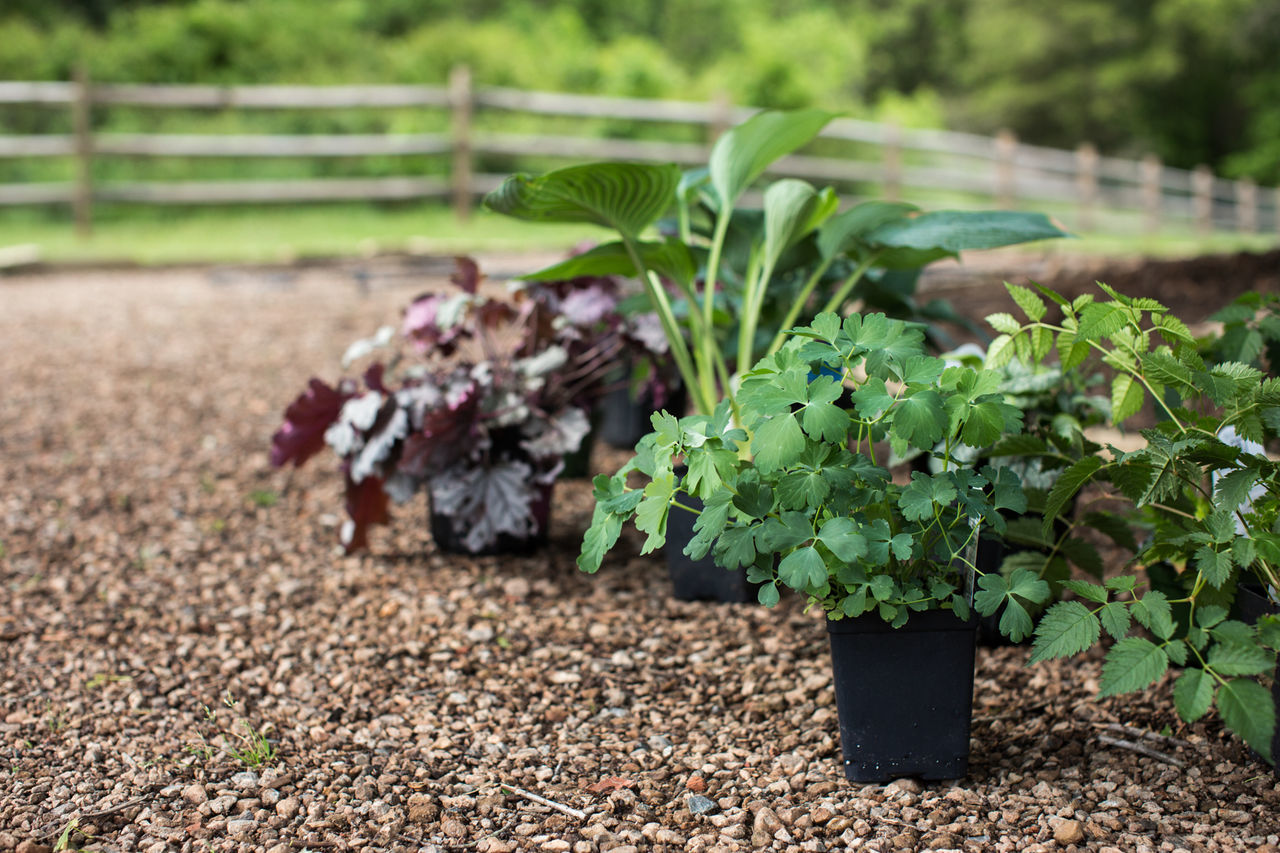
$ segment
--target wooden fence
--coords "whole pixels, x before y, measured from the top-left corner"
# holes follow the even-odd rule
[[[722,130],[756,112],[722,101],[708,103],[587,96],[473,86],[468,69],[457,68],[446,86],[390,85],[354,86],[238,86],[93,84],[82,74],[70,82],[0,82],[0,105],[41,104],[71,109],[72,134],[0,134],[0,158],[72,157],[76,165],[71,183],[0,183],[0,205],[70,204],[79,230],[89,231],[94,202],[181,204],[304,202],[324,200],[450,198],[459,216],[466,217],[479,195],[497,186],[504,176],[477,172],[473,166],[482,154],[574,160],[619,159],[674,162],[691,166],[705,163],[709,144]],[[1102,156],[1087,143],[1072,152],[1022,144],[1009,132],[990,137],[948,131],[907,129],[841,117],[830,124],[822,137],[857,144],[851,157],[793,155],[778,163],[777,173],[857,188],[873,183],[880,197],[916,200],[926,193],[958,193],[1000,207],[1038,207],[1051,211],[1077,231],[1124,229],[1154,232],[1170,227],[1280,233],[1280,191],[1215,176],[1205,166],[1194,170],[1169,168],[1153,156],[1137,161]],[[420,108],[449,112],[448,133],[320,135],[144,134],[94,132],[93,111],[115,107],[258,110]],[[437,155],[448,160],[447,177],[405,175],[392,177],[230,181],[94,182],[93,161],[105,157],[354,157],[389,155]],[[478,111],[503,111],[544,116],[607,119],[702,126],[704,143],[480,132],[473,121]]]

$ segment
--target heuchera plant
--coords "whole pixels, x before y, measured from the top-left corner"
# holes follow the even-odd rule
[[[1277,714],[1271,695],[1256,679],[1274,672],[1280,640],[1280,616],[1265,616],[1252,626],[1229,617],[1239,584],[1253,581],[1280,606],[1280,465],[1268,456],[1264,446],[1280,438],[1280,380],[1240,361],[1206,362],[1187,326],[1153,298],[1130,298],[1100,284],[1106,300],[1087,293],[1071,301],[1048,289],[1009,288],[1026,321],[1004,313],[987,318],[1002,334],[992,342],[987,364],[1015,358],[1033,363],[1056,351],[1065,370],[1078,370],[1089,359],[1098,359],[1113,372],[1110,389],[1113,422],[1124,423],[1151,401],[1159,418],[1154,426],[1141,431],[1147,446],[1128,454],[1110,446],[1105,453],[1087,454],[1064,470],[1046,501],[1046,525],[1087,482],[1108,481],[1154,524],[1153,536],[1135,559],[1141,564],[1164,561],[1183,567],[1185,595],[1173,599],[1132,573],[1108,578],[1101,584],[1067,581],[1077,598],[1050,607],[1036,630],[1033,660],[1067,656],[1094,646],[1105,631],[1116,641],[1108,651],[1100,682],[1102,696],[1142,689],[1161,679],[1172,665],[1184,667],[1174,683],[1173,696],[1179,714],[1189,722],[1201,718],[1215,703],[1226,725],[1269,760]],[[1183,605],[1185,624],[1178,630],[1171,606]],[[1150,632],[1151,637],[1130,635],[1135,621]],[[1060,318],[1051,320],[1046,299],[1055,304]],[[1257,354],[1261,346],[1236,350]]]
[[[272,438],[272,465],[301,464],[328,445],[338,455],[346,486],[347,519],[339,536],[348,552],[368,546],[368,527],[388,521],[388,499],[404,503],[420,488],[428,488],[433,512],[448,517],[468,550],[481,551],[505,535],[524,538],[538,531],[537,507],[561,468],[564,455],[576,450],[590,427],[586,409],[599,395],[602,379],[629,338],[617,308],[617,284],[606,278],[519,289],[510,301],[489,298],[480,293],[481,276],[473,260],[459,258],[454,293],[428,293],[406,307],[400,331],[385,326],[372,338],[355,342],[344,357],[344,364],[368,362],[360,377],[341,379],[335,387],[313,377],[307,390],[288,407],[283,425]]]
[[[778,603],[782,587],[798,591],[834,619],[874,612],[896,627],[906,623],[912,611],[944,608],[968,619],[971,601],[988,616],[1004,606],[1001,630],[1018,639],[1030,633],[1033,624],[1022,602],[1044,602],[1049,585],[1027,571],[981,574],[972,562],[971,547],[982,526],[1005,529],[1000,510],[1024,511],[1026,500],[1016,476],[1007,468],[966,469],[958,461],[966,448],[983,448],[1021,429],[1021,412],[999,394],[1000,374],[952,365],[925,354],[922,332],[879,314],[844,317],[824,312],[810,326],[794,329],[785,347],[761,360],[744,376],[737,396],[742,426],[734,426],[727,399],[711,414],[678,419],[666,412],[653,416],[655,431],[640,442],[636,457],[612,477],[602,475],[595,480],[596,509],[578,561],[584,571],[595,572],[628,520],[647,536],[644,553],[663,545],[669,512],[694,511],[681,498],[691,494],[704,502],[685,553],[697,559],[709,554],[725,569],[745,569],[766,606]],[[913,473],[910,483],[896,483],[881,462],[886,443],[901,455],[911,447],[938,452],[946,467],[936,474]],[[637,489],[628,480],[634,471],[646,482]],[[688,466],[684,474],[675,469],[680,459]]]

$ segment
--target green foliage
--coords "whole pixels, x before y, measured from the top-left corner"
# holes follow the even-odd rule
[[[517,218],[548,222],[587,222],[615,229],[621,240],[527,276],[531,279],[601,273],[638,275],[669,342],[675,361],[700,413],[709,413],[723,392],[736,412],[733,377],[741,375],[760,353],[776,352],[788,329],[818,313],[837,311],[856,298],[873,307],[890,294],[893,313],[944,319],[950,316],[940,307],[918,309],[911,297],[920,268],[933,260],[973,248],[988,248],[1066,235],[1042,215],[1029,213],[941,211],[917,216],[914,206],[870,201],[838,215],[839,199],[831,188],[819,190],[803,181],[784,178],[765,187],[763,210],[735,210],[738,201],[774,162],[812,142],[836,114],[812,110],[761,112],[723,134],[712,148],[707,168],[680,175],[675,165],[647,166],[631,163],[597,163],[555,170],[539,177],[515,175],[485,199],[489,209]],[[907,393],[892,440],[923,442],[940,438],[948,418],[929,389]],[[764,426],[753,449],[761,465],[771,470],[786,464],[802,445],[800,422],[789,413]],[[968,419],[967,442],[980,442],[1003,430],[1006,415],[993,400]],[[804,429],[833,433],[845,425],[832,406],[813,405],[804,413]],[[674,211],[678,236],[661,242],[641,240],[645,232],[664,211]],[[675,287],[670,293],[660,277]]]
[[[748,567],[749,579],[763,584],[760,601],[775,604],[783,587],[801,593],[836,619],[874,611],[893,625],[902,625],[915,610],[948,608],[968,617],[969,603],[961,592],[973,568],[971,551],[980,528],[1004,525],[999,508],[1026,509],[1018,478],[1008,470],[986,465],[980,472],[957,465],[973,421],[993,426],[997,437],[1020,430],[1022,413],[1010,406],[992,422],[990,406],[1003,406],[998,377],[965,367],[943,369],[942,361],[926,356],[921,333],[880,314],[840,316],[827,313],[792,331],[781,349],[761,359],[743,378],[734,404],[724,399],[712,414],[677,419],[665,413],[654,417],[655,431],[641,442],[636,458],[613,477],[596,478],[596,513],[585,540],[579,566],[594,571],[621,523],[631,521],[648,536],[646,550],[662,541],[666,513],[686,511],[680,495],[698,495],[715,479],[686,552],[695,557],[711,552],[719,565],[729,569]],[[999,575],[981,576],[976,606],[983,613],[1005,606],[1002,628],[1019,638],[1033,629],[1028,611],[1049,599],[1049,583],[1024,569],[1007,580]],[[896,484],[877,458],[877,444],[885,440],[908,447],[931,449],[941,440],[940,458],[952,464],[932,477],[917,472],[909,484]],[[627,483],[629,472],[642,471],[648,481],[642,486]],[[674,472],[679,458],[688,466],[682,477]]]
[[[1025,290],[1010,290],[1026,322],[1003,313],[992,319],[1005,341],[1002,353],[1026,362],[1045,357],[1030,342],[1035,335],[1052,335],[1059,354],[1091,355],[1111,369],[1112,419],[1119,424],[1150,403],[1161,417],[1156,427],[1141,431],[1146,445],[1127,454],[1111,447],[1109,460],[1095,444],[1065,469],[1047,497],[1045,526],[1087,482],[1107,481],[1132,502],[1130,513],[1142,512],[1152,533],[1135,560],[1146,565],[1166,561],[1183,568],[1157,589],[1140,590],[1136,576],[1110,577],[1103,586],[1070,580],[1063,585],[1078,598],[1052,606],[1037,627],[1033,660],[1077,654],[1097,643],[1103,630],[1117,641],[1108,652],[1100,685],[1103,696],[1141,689],[1160,679],[1170,662],[1188,666],[1174,685],[1175,706],[1185,720],[1198,719],[1216,703],[1225,724],[1256,750],[1268,755],[1276,714],[1270,695],[1255,679],[1274,672],[1276,660],[1268,621],[1257,628],[1225,618],[1237,585],[1250,579],[1273,591],[1280,588],[1280,545],[1274,532],[1280,517],[1280,466],[1267,456],[1263,442],[1280,439],[1280,386],[1258,367],[1269,364],[1271,301],[1252,295],[1218,314],[1228,331],[1223,338],[1199,347],[1184,325],[1155,300],[1130,298],[1100,284],[1105,298],[1083,297],[1070,302],[1043,288],[1040,292],[1056,304],[1062,316],[1050,319],[1045,305]],[[1095,512],[1085,519],[1113,537],[1124,538],[1124,518]],[[1128,636],[1134,622],[1152,637]],[[1089,352],[1075,354],[1082,343]]]

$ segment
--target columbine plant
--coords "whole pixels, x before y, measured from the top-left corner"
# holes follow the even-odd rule
[[[1228,607],[1240,584],[1252,581],[1270,592],[1272,603],[1280,604],[1280,466],[1266,455],[1262,444],[1280,438],[1280,380],[1242,362],[1205,363],[1187,326],[1154,299],[1126,297],[1101,284],[1105,301],[1088,294],[1069,300],[1048,289],[1009,288],[1027,320],[1023,323],[1004,313],[987,319],[1003,333],[991,345],[988,364],[1015,358],[1036,362],[1056,350],[1065,370],[1077,370],[1090,358],[1099,359],[1115,373],[1110,388],[1113,421],[1120,424],[1137,414],[1149,399],[1160,417],[1156,426],[1141,431],[1147,445],[1138,451],[1086,455],[1064,470],[1046,501],[1046,524],[1087,483],[1106,480],[1155,523],[1152,539],[1137,556],[1138,563],[1166,560],[1184,567],[1186,596],[1172,600],[1133,574],[1108,578],[1104,583],[1066,582],[1079,599],[1053,605],[1037,627],[1033,660],[1072,655],[1095,645],[1104,631],[1116,641],[1108,652],[1100,684],[1102,696],[1142,689],[1162,678],[1171,663],[1185,667],[1173,685],[1177,712],[1189,722],[1200,718],[1216,703],[1225,724],[1268,760],[1277,716],[1272,698],[1255,677],[1274,672],[1280,640],[1280,616],[1262,617],[1255,626],[1231,619]],[[1187,629],[1175,631],[1173,604],[1186,606]],[[1154,638],[1130,635],[1134,620],[1150,631]],[[1045,298],[1057,305],[1062,319],[1051,322]]]
[[[1020,639],[1033,629],[1022,601],[1042,602],[1049,586],[1029,572],[979,575],[974,598],[971,547],[982,526],[1005,529],[1000,510],[1025,510],[1025,497],[1013,472],[988,466],[977,472],[957,463],[965,447],[985,447],[1020,428],[1021,413],[999,394],[1000,374],[945,364],[924,353],[922,332],[880,315],[839,317],[829,312],[793,332],[789,343],[745,374],[738,395],[741,428],[733,425],[727,400],[712,414],[678,419],[666,412],[654,417],[655,432],[641,441],[636,457],[614,476],[595,480],[596,510],[578,562],[583,571],[595,572],[628,520],[647,535],[643,550],[649,552],[664,543],[668,513],[690,511],[681,496],[693,495],[705,502],[686,553],[697,559],[710,553],[724,569],[746,569],[765,605],[777,604],[783,586],[799,592],[836,619],[873,612],[898,627],[915,611],[947,608],[968,619],[971,600],[987,615],[1005,605],[1002,630]],[[938,447],[947,469],[931,476],[916,471],[909,484],[896,484],[880,461],[886,442],[898,452]],[[648,481],[641,489],[629,486],[629,474],[639,472]],[[687,464],[687,474],[675,472],[680,458]]]
[[[271,463],[300,465],[327,445],[339,456],[345,481],[348,519],[339,535],[347,551],[366,547],[368,527],[388,520],[388,499],[403,503],[422,487],[429,491],[433,513],[447,517],[468,550],[481,552],[505,535],[520,538],[534,535],[546,521],[547,493],[567,454],[577,449],[590,424],[583,407],[595,398],[623,340],[622,320],[614,310],[617,289],[608,281],[581,282],[576,288],[537,287],[506,302],[480,294],[480,274],[473,261],[460,258],[455,293],[424,294],[407,307],[400,332],[386,326],[372,338],[354,343],[343,360],[369,362],[359,378],[345,378],[333,387],[318,379],[286,410],[285,421],[272,442]]]

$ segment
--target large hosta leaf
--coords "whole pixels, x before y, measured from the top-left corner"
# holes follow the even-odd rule
[[[485,205],[495,211],[518,219],[555,222],[588,222],[615,229],[626,237],[634,239],[674,204],[676,187],[682,177],[679,167],[673,164],[649,164],[618,162],[605,162],[562,168],[537,177],[521,174],[509,176],[500,187],[486,196]]]
[[[617,241],[603,244],[532,273],[521,275],[524,281],[558,281],[587,276],[619,276],[636,277],[638,273],[634,262],[624,243]],[[677,240],[637,242],[635,247],[645,267],[665,277],[681,283],[691,283],[697,271],[694,259],[687,246]]]
[[[900,221],[919,209],[907,203],[876,200],[862,203],[832,217],[823,224],[818,233],[817,240],[818,249],[823,258],[829,258],[858,247],[863,241],[864,235],[887,223]]]
[[[936,249],[954,252],[971,249],[987,249],[1044,239],[1070,236],[1051,222],[1045,214],[1011,211],[938,211],[889,222],[866,234],[867,241],[877,245],[918,249]]]
[[[811,141],[836,114],[822,110],[811,109],[786,112],[774,111],[761,112],[723,134],[713,148],[709,163],[711,182],[723,210],[732,207],[741,195],[772,163]]]

